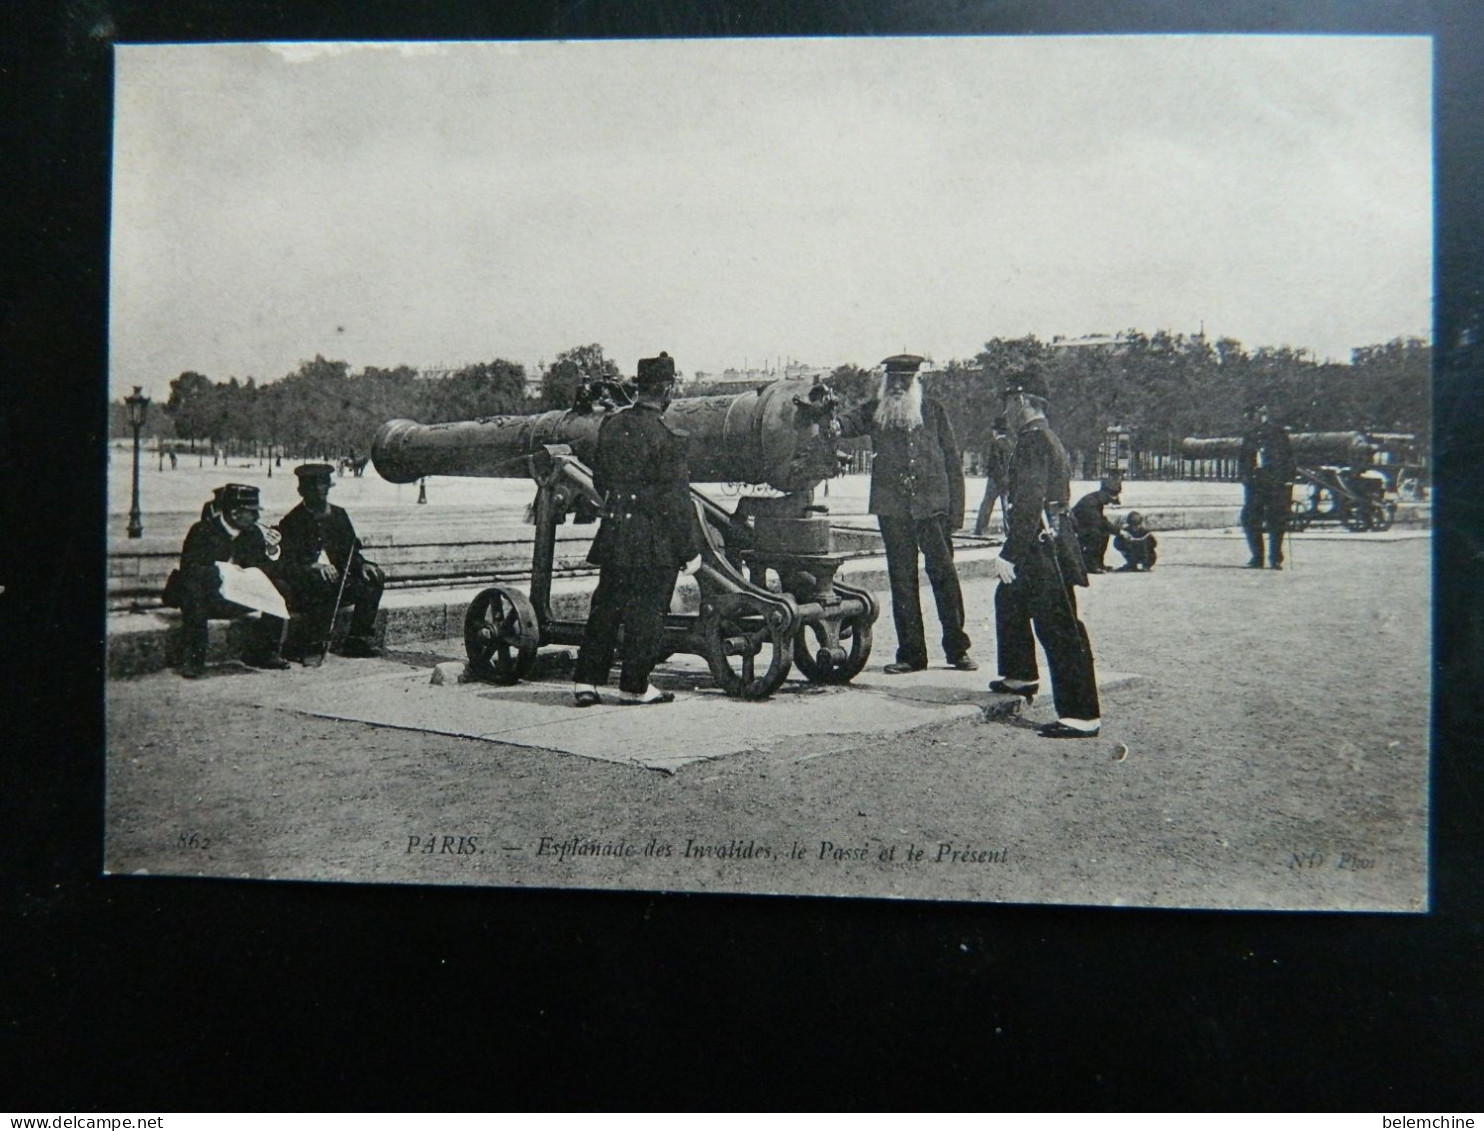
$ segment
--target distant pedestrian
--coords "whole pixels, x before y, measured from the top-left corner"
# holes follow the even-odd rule
[[[171,469],[176,470],[178,461],[176,452],[172,450],[168,454]]]
[[[1009,433],[1005,416],[1001,414],[995,417],[990,426],[990,434],[984,446],[986,486],[973,529],[975,536],[983,536],[987,531],[994,504],[997,499],[1001,499],[1008,485],[1008,473],[1014,450],[1014,438]]]
[[[1257,402],[1246,407],[1248,426],[1243,436],[1239,459],[1240,476],[1244,487],[1244,504],[1240,518],[1251,554],[1246,569],[1262,569],[1264,559],[1264,534],[1267,538],[1267,559],[1271,569],[1280,571],[1284,560],[1282,543],[1292,505],[1292,487],[1297,471],[1288,435],[1282,426],[1272,419],[1267,403]]]

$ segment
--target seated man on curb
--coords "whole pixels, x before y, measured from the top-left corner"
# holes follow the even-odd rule
[[[179,674],[188,679],[200,679],[205,673],[209,620],[246,617],[259,613],[244,660],[251,667],[279,670],[289,667],[279,654],[287,612],[272,577],[280,552],[278,532],[260,525],[259,488],[240,484],[228,484],[216,490],[214,501],[204,506],[201,519],[190,528],[183,545],[179,570],[167,582],[166,605],[178,605],[182,613],[182,659]],[[224,586],[232,589],[234,600],[224,595]]]
[[[1124,557],[1126,563],[1118,568],[1118,572],[1150,571],[1157,560],[1157,538],[1145,526],[1141,512],[1133,511],[1128,514],[1123,529],[1114,536],[1114,545]]]
[[[306,463],[294,469],[302,502],[277,524],[282,536],[283,559],[280,568],[294,614],[287,650],[292,658],[310,665],[322,657],[331,633],[337,607],[355,606],[341,655],[370,658],[382,654],[375,641],[375,622],[385,582],[381,569],[364,558],[350,518],[345,510],[328,502],[335,469],[327,463]]]
[[[1083,496],[1072,509],[1086,571],[1090,574],[1107,572],[1104,561],[1109,539],[1118,529],[1118,524],[1104,515],[1104,508],[1110,504],[1117,505],[1121,495],[1122,479],[1115,474],[1101,481],[1098,489]]]

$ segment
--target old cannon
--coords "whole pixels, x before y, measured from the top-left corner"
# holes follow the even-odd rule
[[[743,394],[678,398],[666,409],[666,419],[687,433],[691,481],[759,484],[777,493],[744,497],[731,513],[692,487],[691,495],[703,543],[698,613],[671,613],[665,620],[664,650],[703,656],[717,684],[733,697],[760,699],[773,694],[796,664],[810,682],[847,683],[867,664],[878,606],[871,594],[835,580],[844,556],[835,552],[827,508],[814,502],[814,487],[838,471],[836,399],[827,387],[799,380],[780,380]],[[502,585],[481,591],[466,611],[464,635],[470,671],[480,678],[508,685],[528,674],[540,646],[581,644],[586,622],[555,617],[550,603],[557,527],[571,514],[576,522],[593,522],[602,507],[589,468],[602,420],[628,402],[622,385],[584,390],[573,409],[427,425],[397,419],[381,427],[371,448],[374,466],[383,479],[406,484],[431,474],[533,479],[537,487],[530,594]]]

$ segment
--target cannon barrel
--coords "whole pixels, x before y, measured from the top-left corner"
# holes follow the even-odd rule
[[[1350,465],[1359,462],[1369,462],[1370,453],[1378,447],[1359,431],[1330,431],[1326,432],[1291,433],[1289,439],[1295,459],[1302,463]],[[1189,437],[1182,440],[1180,447],[1182,456],[1192,459],[1237,458],[1243,445],[1241,437],[1217,437],[1203,438]]]
[[[763,483],[786,492],[808,490],[838,469],[831,412],[807,402],[811,386],[806,380],[786,379],[740,394],[677,398],[666,408],[665,421],[688,435],[688,461],[692,481]],[[408,483],[427,475],[527,478],[531,473],[529,459],[548,445],[566,444],[582,462],[591,465],[600,425],[609,413],[602,410],[567,410],[528,415],[509,415],[427,425],[405,420],[390,421],[379,430],[371,447],[376,472],[393,483]]]

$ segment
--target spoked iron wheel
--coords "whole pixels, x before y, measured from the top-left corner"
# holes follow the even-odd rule
[[[837,662],[830,654],[824,628],[820,625],[807,623],[801,626],[793,641],[793,661],[809,681],[821,684],[842,684],[848,682],[863,670],[870,655],[872,643],[872,626],[863,614],[845,618],[840,624],[839,643],[845,653],[843,660]]]
[[[1394,503],[1388,501],[1373,505],[1371,510],[1369,528],[1374,531],[1387,531],[1394,525],[1396,508]]]
[[[791,668],[791,648],[785,628],[787,617],[776,610],[749,610],[738,608],[724,612],[712,611],[703,615],[702,632],[706,658],[714,679],[729,696],[747,699],[762,699],[768,697],[784,682]]]
[[[467,610],[464,627],[464,638],[470,673],[477,679],[504,685],[514,684],[530,670],[539,646],[539,626],[535,612],[529,601],[519,590],[495,587],[478,594]]]

